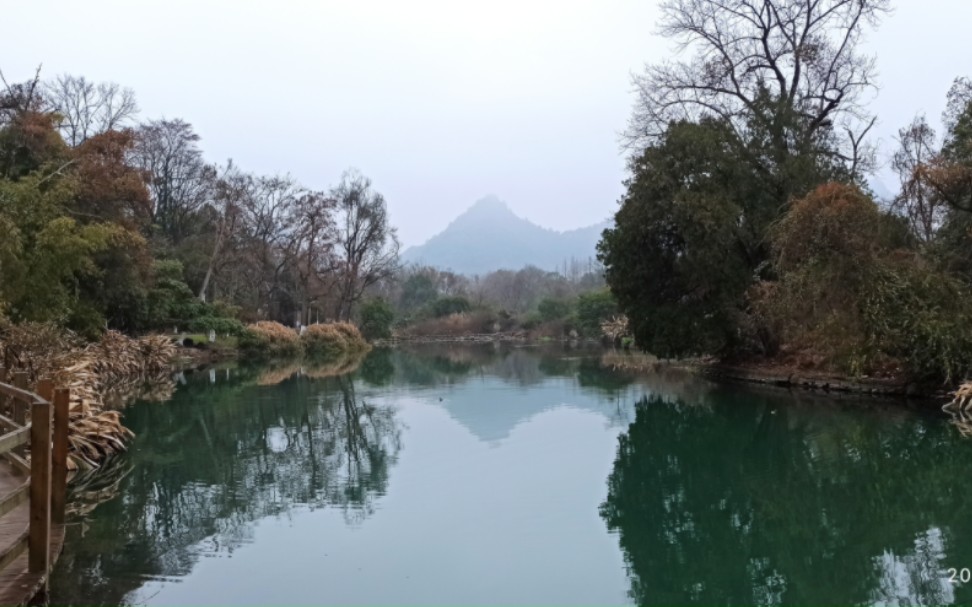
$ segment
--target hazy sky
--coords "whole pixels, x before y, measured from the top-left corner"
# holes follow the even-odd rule
[[[143,118],[180,117],[195,125],[208,160],[222,162],[229,158],[248,170],[261,173],[290,173],[310,188],[328,188],[347,166],[370,175],[387,200],[404,245],[421,244],[482,195],[494,192],[521,215],[549,228],[568,229],[603,221],[614,212],[625,171],[617,136],[626,124],[632,101],[629,73],[671,54],[669,42],[655,35],[659,1],[493,1],[476,3],[451,0],[257,1],[6,1],[0,47],[0,67],[11,80],[26,80],[39,63],[48,78],[63,72],[117,82],[136,90]],[[868,41],[877,56],[882,88],[871,106],[880,118],[875,134],[887,156],[897,129],[923,110],[936,125],[953,77],[972,74],[967,32],[972,13],[970,0],[897,0],[895,12]],[[890,189],[897,185],[886,172],[880,176]]]

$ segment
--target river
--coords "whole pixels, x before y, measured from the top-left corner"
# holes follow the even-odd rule
[[[375,350],[354,373],[339,375],[327,367],[221,368],[186,374],[167,402],[137,402],[124,410],[125,421],[137,434],[130,451],[75,493],[66,548],[52,576],[50,599],[55,604],[667,604],[944,604],[972,602],[972,584],[962,582],[972,564],[972,520],[972,443],[940,415],[884,403],[718,384],[673,369],[640,376],[603,365],[599,350],[487,345]]]

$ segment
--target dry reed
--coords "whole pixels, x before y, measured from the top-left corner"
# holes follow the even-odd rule
[[[301,347],[299,335],[295,330],[273,321],[260,321],[247,326],[239,341],[239,345],[242,351],[251,356],[267,358],[292,356],[299,353]]]
[[[100,341],[85,345],[74,335],[47,325],[27,324],[0,327],[0,349],[4,366],[9,369],[27,371],[32,384],[45,377],[51,378],[57,387],[67,388],[71,391],[69,431],[69,466],[72,470],[98,467],[112,455],[125,450],[134,434],[121,423],[119,412],[106,410],[106,401],[114,391],[134,391],[133,387],[151,378],[157,379],[169,370],[176,351],[175,345],[165,336],[151,336],[134,339],[113,331],[107,332]]]
[[[342,356],[348,353],[368,350],[368,344],[354,324],[342,322],[337,323],[315,324],[307,326],[300,338],[305,352],[312,357],[333,357]]]

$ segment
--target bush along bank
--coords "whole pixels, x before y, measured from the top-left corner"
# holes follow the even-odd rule
[[[370,347],[355,325],[343,322],[315,324],[304,327],[301,332],[273,321],[262,321],[247,326],[238,340],[241,357],[252,360],[262,360],[294,358],[304,355],[311,358],[323,359],[344,357],[351,354],[367,351]]]

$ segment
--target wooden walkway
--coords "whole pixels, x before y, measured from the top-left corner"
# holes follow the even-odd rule
[[[25,605],[40,594],[46,594],[49,574],[63,547],[67,468],[69,394],[67,390],[55,390],[51,381],[40,380],[33,392],[27,390],[27,373],[12,374],[13,384],[3,383],[9,374],[0,367],[0,427],[4,433],[0,437],[0,605]]]
[[[28,563],[28,551],[24,550],[12,562],[0,571],[0,605],[24,605],[46,587],[47,573],[30,573]],[[0,554],[19,541],[29,526],[29,503],[26,500],[0,519]],[[5,496],[10,494],[25,482],[26,477],[17,471],[7,462],[0,462],[0,496]],[[64,537],[64,524],[53,524],[51,528],[49,548],[51,570],[62,549]]]

